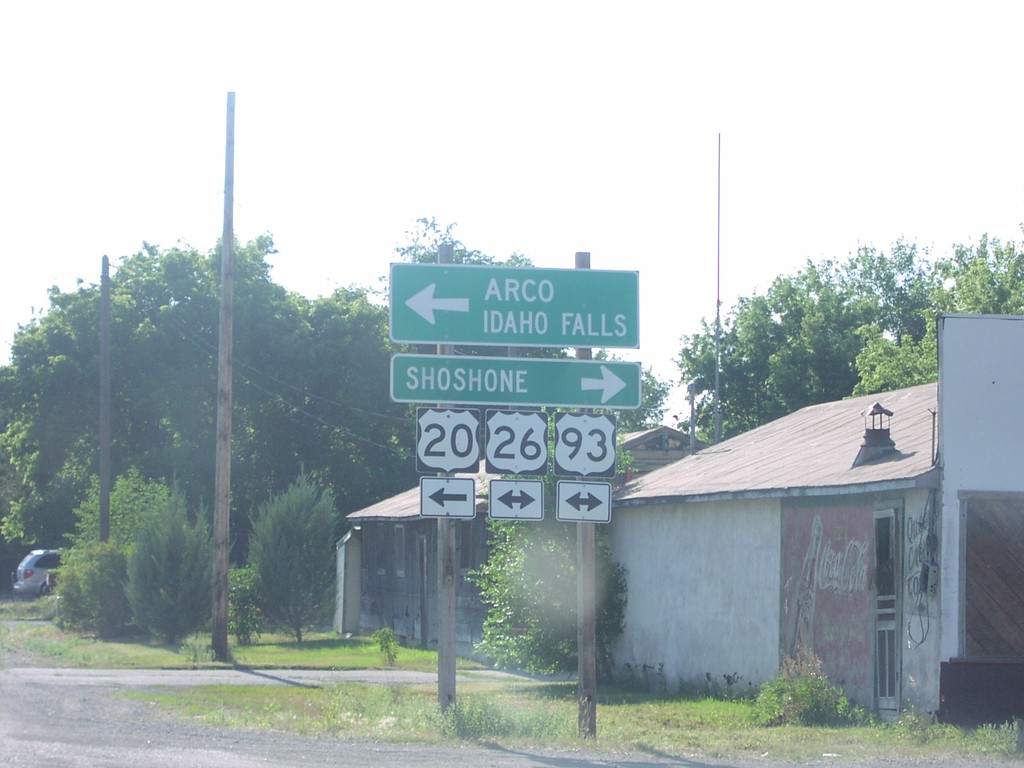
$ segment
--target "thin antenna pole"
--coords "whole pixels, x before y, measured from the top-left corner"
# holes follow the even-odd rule
[[[230,467],[232,416],[233,322],[233,279],[234,239],[233,220],[235,92],[228,92],[227,104],[224,215],[222,246],[221,279],[218,349],[218,388],[217,392],[213,564],[211,644],[217,661],[230,661],[228,641],[229,604],[228,583],[230,536]]]
[[[721,344],[721,271],[720,246],[721,218],[721,134],[718,133],[717,196],[716,271],[716,311],[715,334],[715,373],[714,398],[715,402],[714,419],[714,440],[716,444],[721,441],[722,425],[720,394]]]

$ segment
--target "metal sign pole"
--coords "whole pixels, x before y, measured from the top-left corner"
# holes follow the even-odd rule
[[[583,738],[596,738],[597,717],[596,638],[596,581],[595,577],[596,563],[596,532],[594,522],[577,522],[577,582],[578,612],[578,721],[579,735]],[[575,257],[576,269],[590,269],[590,252],[576,252]],[[576,348],[576,359],[592,359],[592,350],[587,348]]]
[[[445,711],[456,702],[456,640],[455,636],[456,618],[456,553],[454,520],[442,516],[437,522],[438,582],[438,699],[441,711]],[[453,258],[452,245],[446,243],[439,246],[438,259],[440,263],[452,264]],[[453,350],[450,345],[437,345],[440,354],[451,354]]]

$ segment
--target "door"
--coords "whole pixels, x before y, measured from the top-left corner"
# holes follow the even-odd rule
[[[880,712],[897,711],[899,702],[899,650],[897,642],[897,586],[899,582],[896,525],[896,510],[876,511],[874,536],[875,552],[875,678],[876,706]]]

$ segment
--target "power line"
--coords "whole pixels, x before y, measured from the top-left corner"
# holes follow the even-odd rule
[[[236,373],[249,386],[274,398],[285,405],[294,413],[305,417],[328,428],[339,432],[354,440],[403,458],[404,453],[393,446],[380,443],[367,438],[342,425],[334,423],[305,409],[280,393],[258,383],[251,377],[237,370],[241,368],[310,399],[335,407],[353,412],[365,417],[385,420],[397,424],[407,425],[409,421],[395,416],[361,408],[351,404],[341,403],[280,379],[236,358],[234,362]],[[191,344],[213,360],[216,356],[216,348],[212,343],[174,318],[165,317],[161,318],[181,334],[185,341]]]

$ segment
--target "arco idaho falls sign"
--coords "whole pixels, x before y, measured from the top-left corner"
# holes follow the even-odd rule
[[[397,263],[391,265],[390,333],[393,341],[416,343],[566,347],[639,348],[639,274],[634,271],[620,271]]]

